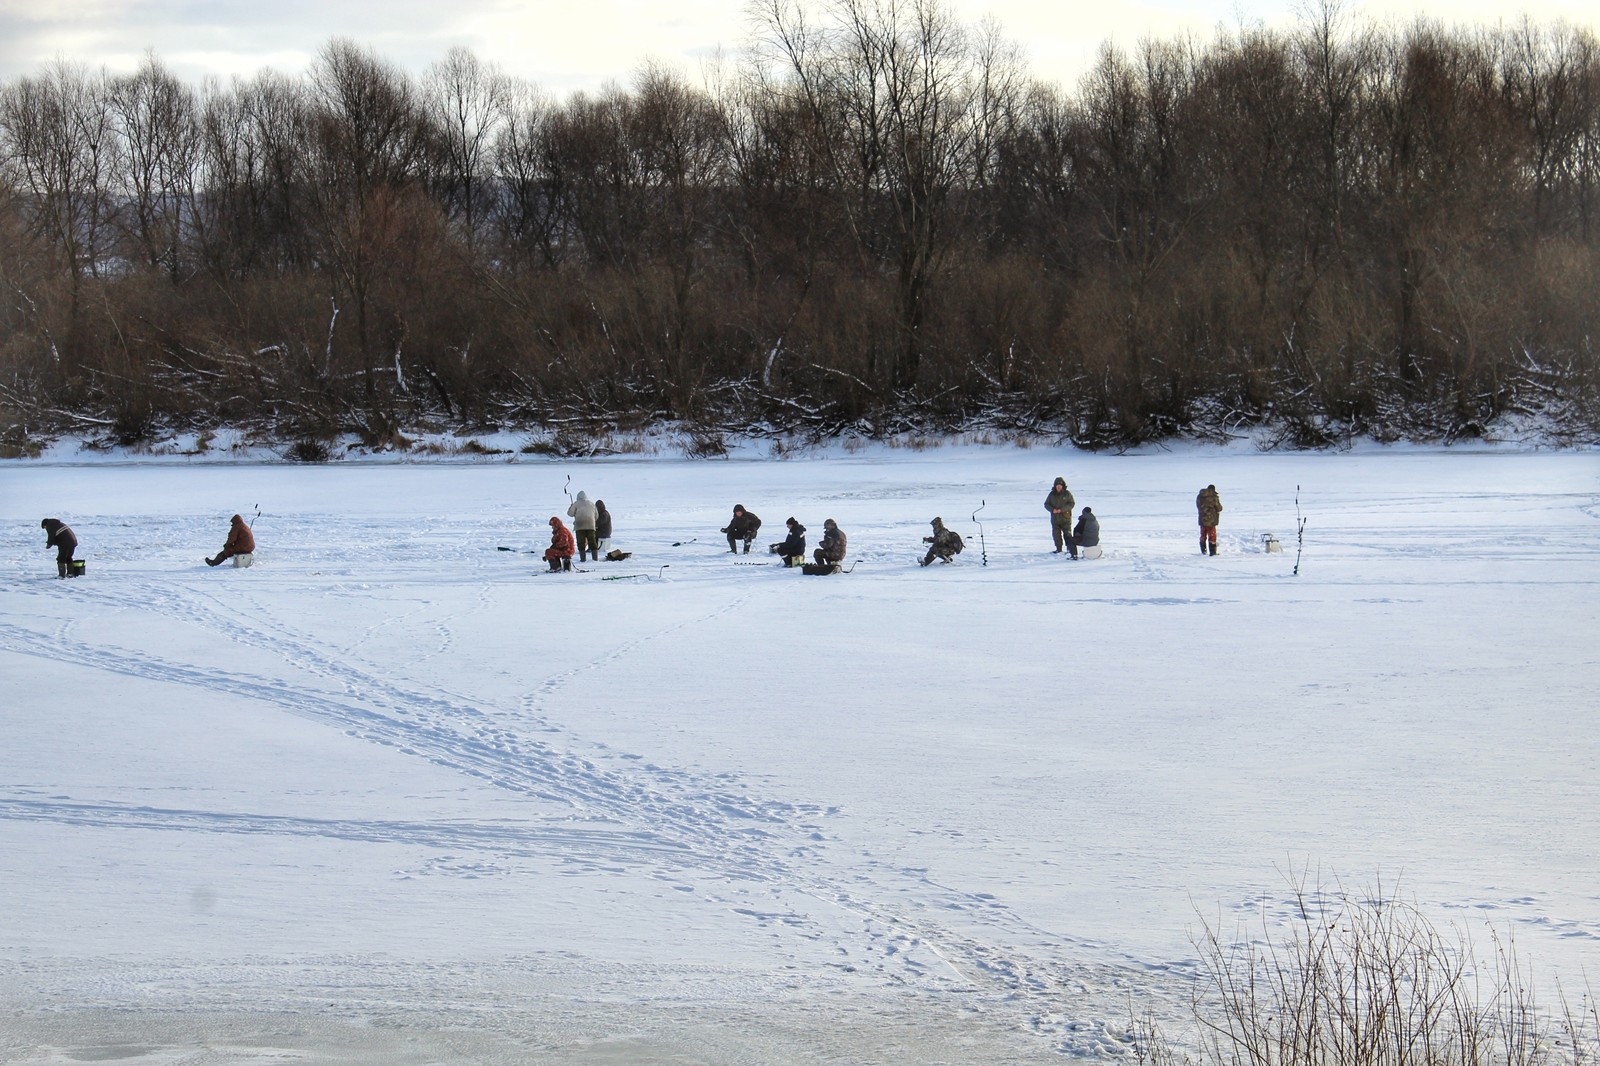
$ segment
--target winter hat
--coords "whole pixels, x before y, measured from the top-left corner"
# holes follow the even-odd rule
[[[787,519],[785,524],[789,526],[797,525],[798,523],[795,517],[792,516]]]
[[[831,518],[825,519],[824,526],[827,528],[837,528],[835,520]]]
[[[559,527],[561,524],[559,517],[552,516],[549,520],[549,524],[552,528]]]
[[[932,519],[930,524],[935,527],[939,527],[943,525],[942,518],[940,517],[936,517]]]
[[[1082,514],[1088,514],[1092,513],[1090,508],[1086,505],[1082,510]]]
[[[733,509],[734,514],[740,514],[745,513],[745,507],[741,504],[736,504]]]

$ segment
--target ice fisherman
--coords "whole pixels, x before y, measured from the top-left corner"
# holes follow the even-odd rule
[[[573,520],[573,528],[579,561],[585,561],[592,553],[594,560],[598,561],[600,554],[597,526],[598,508],[587,496],[585,491],[580,490],[566,512]]]
[[[951,563],[954,555],[963,551],[964,544],[959,534],[945,527],[941,517],[936,517],[931,520],[933,535],[922,538],[930,547],[921,562],[921,566],[928,567],[936,558],[945,563]]]
[[[847,550],[847,536],[838,526],[834,519],[829,518],[824,521],[824,532],[820,546],[812,553],[817,566],[838,566],[844,560]]]
[[[1085,548],[1098,547],[1100,538],[1100,528],[1098,520],[1089,507],[1085,506],[1082,510],[1076,525],[1072,533],[1072,543],[1079,548]]]
[[[784,541],[769,546],[769,551],[782,557],[785,567],[791,567],[804,562],[806,550],[806,528],[792,516],[786,519],[787,536]]]
[[[41,521],[41,527],[47,534],[46,548],[55,548],[57,552],[58,578],[66,578],[75,575],[72,564],[74,552],[78,546],[78,540],[70,527],[56,518],[46,518]]]
[[[1206,555],[1209,547],[1209,555],[1213,556],[1217,555],[1217,527],[1223,507],[1215,485],[1211,484],[1200,491],[1196,498],[1197,513],[1200,530],[1200,550],[1202,555]]]
[[[572,559],[576,549],[573,534],[557,516],[552,516],[549,520],[551,531],[551,543],[542,556],[548,563],[551,572],[572,571]]]
[[[254,552],[256,547],[252,529],[239,514],[234,514],[230,521],[230,529],[222,550],[214,557],[205,559],[208,566],[214,567],[232,558],[234,568],[246,568],[252,565]]]
[[[1055,553],[1061,553],[1066,548],[1075,559],[1078,552],[1072,538],[1072,523],[1075,500],[1063,477],[1057,477],[1043,504],[1051,516],[1051,528]]]
[[[733,516],[729,524],[721,530],[727,537],[731,552],[738,553],[738,542],[742,540],[744,553],[749,553],[751,545],[761,525],[761,519],[753,513],[746,510],[742,504],[736,504],[733,510]]]
[[[595,520],[595,533],[597,540],[596,549],[597,557],[604,557],[610,552],[610,542],[612,535],[612,515],[607,509],[603,500],[596,500],[594,504],[596,513]]]

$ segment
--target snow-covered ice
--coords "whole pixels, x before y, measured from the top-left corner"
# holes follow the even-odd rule
[[[52,458],[0,464],[0,1062],[60,1062],[1039,1062],[1124,1052],[1129,1011],[1182,1017],[1202,919],[1225,929],[1286,915],[1295,878],[1397,888],[1442,922],[1510,931],[1523,961],[1570,988],[1600,978],[1600,626],[1600,459],[1594,452],[1367,446],[1337,455],[1194,447],[1119,455],[954,445],[693,462],[659,457],[329,465]],[[718,531],[738,502],[763,517],[759,551],[796,515],[817,544],[827,516],[849,533],[853,573],[810,579],[762,555],[730,556]],[[615,545],[635,554],[570,576],[539,574],[549,515],[565,513],[567,478],[616,514]],[[1051,553],[1043,498],[1057,473],[1102,520],[1105,558],[1076,563]],[[260,509],[253,569],[207,568],[233,513]],[[52,515],[74,527],[89,574],[59,582],[38,522]],[[1222,555],[1200,557],[1193,495],[1210,482],[1223,497]],[[916,566],[935,514],[967,539],[955,565]],[[1293,577],[1297,488],[1307,527],[1300,575]]]

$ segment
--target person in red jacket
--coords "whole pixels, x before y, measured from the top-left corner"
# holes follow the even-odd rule
[[[231,518],[230,531],[223,549],[213,558],[206,558],[206,564],[214,567],[231,558],[235,567],[249,567],[253,561],[255,546],[252,529],[238,513]]]
[[[559,517],[552,516],[549,521],[551,529],[551,544],[544,554],[552,572],[572,570],[572,559],[576,551],[574,535],[562,522]]]

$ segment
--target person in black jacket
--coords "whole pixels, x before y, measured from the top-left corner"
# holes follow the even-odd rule
[[[734,505],[733,517],[729,524],[721,530],[727,537],[731,552],[738,553],[737,542],[743,540],[744,552],[748,553],[761,524],[760,518],[740,505]]]
[[[603,500],[595,500],[596,511],[595,530],[598,543],[597,550],[597,557],[604,557],[610,550],[610,542],[612,535],[612,517]]]
[[[1093,514],[1090,508],[1086,506],[1082,510],[1081,514],[1072,534],[1073,543],[1078,547],[1082,548],[1095,547],[1099,545],[1100,531],[1098,520]]]
[[[73,576],[72,567],[73,556],[79,542],[72,530],[57,518],[46,518],[41,521],[41,528],[47,532],[47,549],[53,547],[57,550],[58,578]]]
[[[770,545],[769,550],[773,553],[782,556],[785,567],[791,567],[804,562],[806,550],[806,528],[792,516],[785,521],[788,533],[784,541]]]

